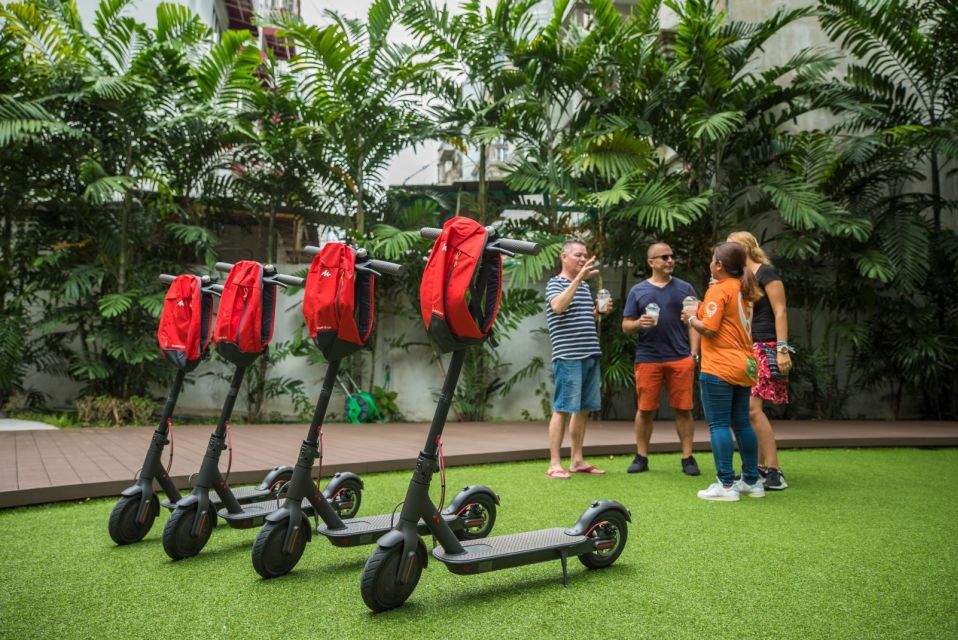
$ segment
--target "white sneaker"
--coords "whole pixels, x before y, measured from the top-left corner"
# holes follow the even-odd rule
[[[730,488],[726,488],[719,482],[711,484],[706,490],[698,491],[697,496],[702,499],[713,501],[739,501],[740,498],[739,493],[734,487]]]
[[[760,479],[755,484],[751,485],[747,484],[744,480],[740,479],[733,484],[732,489],[736,491],[741,495],[746,495],[752,498],[765,498],[765,489]]]

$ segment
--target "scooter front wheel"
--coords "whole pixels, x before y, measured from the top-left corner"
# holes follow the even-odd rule
[[[342,519],[350,519],[355,518],[360,506],[362,497],[362,488],[359,482],[351,478],[344,481],[339,487],[335,494],[331,498],[332,505]]]
[[[364,603],[374,612],[380,612],[401,606],[413,592],[421,576],[424,561],[421,550],[417,551],[417,558],[412,564],[405,584],[397,581],[398,572],[402,557],[402,544],[386,549],[378,547],[366,562],[361,579],[361,592]]]
[[[628,526],[625,518],[619,511],[609,510],[600,513],[594,518],[586,535],[593,541],[594,548],[591,552],[578,556],[581,563],[589,569],[596,569],[608,567],[615,562],[624,549],[628,536]]]
[[[293,538],[289,554],[283,550],[289,525],[289,518],[278,522],[268,522],[260,529],[252,549],[252,565],[259,575],[266,579],[282,576],[290,572],[296,565],[304,552],[306,544],[306,532],[310,523],[304,519],[302,527],[293,533]]]
[[[152,527],[159,509],[158,499],[153,495],[143,522],[137,522],[137,515],[139,511],[143,495],[134,495],[132,496],[123,496],[118,500],[111,513],[108,527],[110,536],[117,545],[126,545],[141,541]]]
[[[492,530],[496,520],[496,505],[494,500],[486,494],[478,494],[460,511],[459,518],[463,524],[463,528],[454,531],[458,540],[473,540],[487,537]]]
[[[202,518],[197,535],[191,534],[198,507],[195,503],[185,508],[176,507],[171,515],[164,529],[162,541],[165,552],[172,560],[179,560],[197,555],[204,547],[208,540],[216,523],[216,516],[214,512],[210,511]]]

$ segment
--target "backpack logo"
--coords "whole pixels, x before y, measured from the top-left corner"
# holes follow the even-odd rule
[[[184,307],[185,305],[185,301],[183,300],[179,300],[177,303],[176,307]]]
[[[328,270],[324,270],[320,275],[325,278],[331,277],[332,273]]]

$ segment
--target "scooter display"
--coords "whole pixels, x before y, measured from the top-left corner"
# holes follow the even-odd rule
[[[335,545],[343,547],[371,544],[391,529],[394,516],[388,514],[351,519],[330,508],[326,497],[317,492],[311,474],[315,459],[322,459],[321,439],[323,422],[342,359],[362,348],[370,336],[374,321],[374,285],[376,276],[401,274],[401,265],[369,258],[365,249],[349,247],[339,243],[327,243],[323,248],[305,247],[305,252],[316,256],[307,277],[303,308],[310,334],[329,362],[307,437],[302,444],[282,508],[269,514],[253,545],[252,558],[254,568],[264,579],[285,575],[295,567],[312,537],[305,507],[309,504],[322,521],[316,531]],[[498,497],[490,488],[477,485],[464,487],[441,515],[454,535],[466,539],[487,536],[494,524]],[[424,523],[418,523],[423,532],[428,530]]]
[[[261,265],[253,261],[242,261],[236,264],[216,263],[215,269],[231,273],[224,286],[223,297],[236,302],[235,308],[225,309],[222,301],[218,313],[214,342],[217,353],[235,365],[228,393],[214,431],[211,435],[192,493],[177,501],[163,533],[163,547],[169,557],[178,560],[196,555],[207,543],[217,519],[216,506],[224,505],[221,514],[233,527],[248,528],[276,507],[277,499],[294,473],[292,467],[275,467],[259,487],[232,489],[218,469],[221,453],[229,447],[229,420],[247,368],[266,350],[272,335],[277,287],[301,286],[301,279],[277,273],[272,265]],[[354,514],[360,500],[361,485],[353,481],[352,474],[341,474],[339,478],[334,478],[326,490],[331,496],[348,483],[352,500],[339,502],[347,513]],[[271,505],[260,511],[251,505],[261,502]],[[213,493],[220,499],[215,502],[212,498]]]
[[[168,470],[172,460],[172,452],[166,468],[161,460],[166,446],[172,443],[172,416],[187,373],[193,371],[208,354],[208,341],[212,329],[213,297],[222,293],[222,285],[213,284],[209,276],[195,276],[187,274],[179,279],[195,279],[196,309],[196,329],[193,336],[195,357],[188,357],[183,354],[172,355],[170,350],[163,349],[177,370],[161,415],[159,424],[153,434],[142,466],[133,485],[123,491],[110,516],[108,528],[111,537],[117,545],[132,544],[143,539],[150,530],[159,512],[161,503],[154,489],[155,480],[167,498],[161,505],[172,510],[182,496],[169,476]],[[258,486],[239,489],[235,496],[240,503],[268,495],[291,476],[291,468],[272,469]],[[173,286],[177,276],[162,274],[158,279]],[[172,306],[193,307],[189,302],[176,300]],[[214,493],[209,500],[214,506],[220,503],[219,496]],[[164,316],[178,309],[167,309],[165,304]]]
[[[631,514],[624,506],[613,500],[594,501],[571,528],[554,528],[486,538],[482,540],[461,541],[452,531],[429,497],[429,489],[437,464],[437,450],[465,357],[465,349],[489,338],[498,308],[502,274],[501,255],[538,254],[539,244],[498,237],[495,229],[459,216],[448,221],[442,229],[421,229],[422,237],[436,240],[426,267],[421,292],[422,317],[431,336],[444,352],[453,352],[424,448],[420,452],[396,526],[379,540],[362,573],[361,592],[364,603],[375,613],[401,606],[413,592],[429,559],[419,523],[424,520],[436,543],[431,555],[455,574],[470,575],[553,560],[561,561],[564,586],[568,584],[567,558],[576,556],[589,570],[607,567],[615,562],[625,547]]]

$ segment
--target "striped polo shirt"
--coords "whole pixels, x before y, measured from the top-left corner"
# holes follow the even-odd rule
[[[570,305],[563,314],[557,314],[552,310],[551,303],[552,299],[561,294],[572,282],[568,279],[560,275],[550,278],[546,288],[546,308],[548,327],[552,349],[552,360],[561,359],[582,359],[601,356],[600,344],[596,329],[593,301],[589,285],[585,282],[580,283]]]

